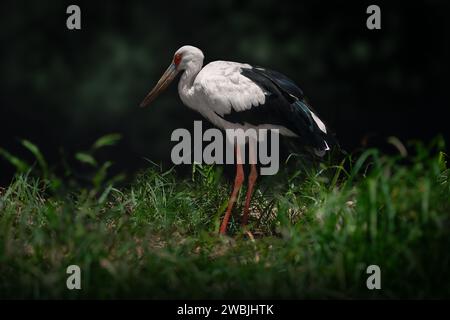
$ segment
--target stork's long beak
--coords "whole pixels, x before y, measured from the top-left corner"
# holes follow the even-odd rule
[[[155,86],[147,95],[142,102],[141,101],[140,107],[144,107],[150,104],[163,90],[167,88],[169,84],[173,81],[178,72],[174,63],[172,63],[167,69],[162,76]]]

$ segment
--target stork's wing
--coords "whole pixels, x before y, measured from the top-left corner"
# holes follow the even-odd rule
[[[265,102],[265,94],[261,87],[260,87],[248,78],[242,75],[242,69],[251,67],[250,65],[224,61],[216,61],[210,63],[203,68],[197,76],[194,83],[194,88],[199,92],[203,93],[204,98],[208,100],[208,104],[215,112],[221,116],[228,114],[233,111],[238,112],[248,110]]]
[[[323,154],[335,140],[328,134],[326,126],[320,119],[305,100],[302,90],[290,79],[278,72],[262,68],[256,68],[246,65],[229,62],[218,61],[207,65],[199,74],[196,80],[210,101],[211,108],[220,116],[227,121],[234,123],[249,124],[255,126],[266,125],[281,126],[301,137],[303,142],[316,149],[318,154]]]

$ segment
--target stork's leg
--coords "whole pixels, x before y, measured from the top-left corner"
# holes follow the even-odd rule
[[[233,190],[230,198],[228,204],[227,210],[223,219],[220,229],[219,234],[225,234],[226,232],[232,209],[237,197],[239,191],[242,185],[244,178],[243,166],[242,164],[240,152],[240,148],[238,145],[236,148],[236,162],[237,168],[236,173]]]
[[[249,212],[249,208],[254,187],[257,177],[258,177],[256,165],[257,158],[256,151],[256,140],[249,140],[249,158],[251,166],[251,169],[248,181],[248,185],[245,203],[243,214],[242,224],[243,226],[247,225],[248,221]]]
[[[251,164],[251,170],[248,181],[248,187],[246,197],[244,210],[243,215],[242,224],[243,226],[247,225],[248,222],[249,208],[254,187],[256,181],[258,176],[257,171],[256,165],[255,164]]]

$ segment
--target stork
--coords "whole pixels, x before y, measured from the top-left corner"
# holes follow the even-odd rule
[[[195,47],[187,45],[182,47],[175,52],[172,62],[155,86],[144,99],[140,106],[144,107],[150,104],[174,79],[178,73],[182,73],[178,86],[179,96],[184,104],[199,113],[217,127],[224,130],[229,129],[239,129],[255,128],[278,129],[281,135],[301,139],[303,144],[310,147],[316,155],[323,157],[333,143],[334,138],[328,131],[326,126],[306,101],[302,90],[291,80],[279,72],[247,64],[225,61],[214,61],[203,67],[204,56],[202,51]],[[220,233],[225,235],[232,209],[244,180],[244,173],[239,148],[236,148],[236,174],[232,191],[225,214],[220,227]],[[244,226],[248,221],[250,202],[256,180],[258,175],[256,165],[251,164],[242,222]]]

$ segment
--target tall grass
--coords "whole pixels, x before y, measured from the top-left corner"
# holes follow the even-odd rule
[[[18,172],[11,184],[0,192],[0,297],[5,298],[319,298],[433,298],[450,296],[450,181],[443,144],[430,147],[417,145],[411,155],[387,156],[374,149],[367,150],[353,161],[350,156],[338,164],[323,164],[315,168],[303,167],[301,159],[291,159],[296,165],[287,167],[275,177],[266,177],[261,180],[254,197],[250,225],[245,231],[240,227],[239,222],[245,188],[241,193],[231,224],[229,237],[217,236],[218,226],[226,206],[230,187],[218,166],[194,166],[191,179],[180,179],[174,170],[163,172],[157,168],[151,168],[141,174],[127,187],[116,188],[116,180],[104,177],[86,186],[77,185],[57,191],[50,168],[38,177],[29,170]],[[82,272],[82,291],[66,289],[66,267],[72,264],[80,265]],[[381,268],[382,290],[368,290],[366,286],[366,267],[374,264]],[[92,152],[77,158],[100,170],[104,165],[96,162]]]

